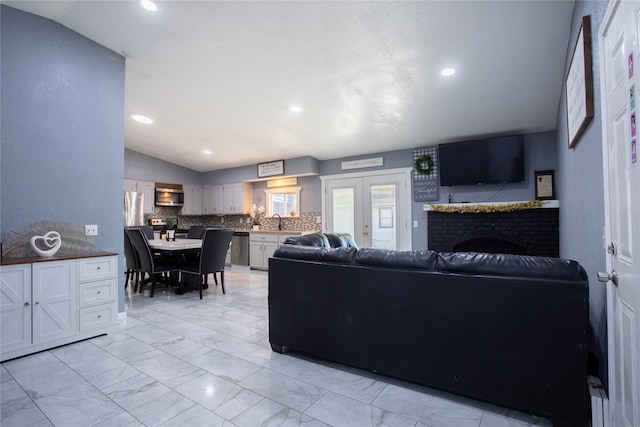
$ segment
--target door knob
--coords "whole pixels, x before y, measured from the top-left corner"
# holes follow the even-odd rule
[[[615,270],[610,274],[606,272],[599,272],[597,273],[598,279],[598,281],[606,283],[610,280],[613,284],[617,286],[618,284],[618,276],[616,271]]]

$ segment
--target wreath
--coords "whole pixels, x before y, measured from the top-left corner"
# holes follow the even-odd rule
[[[432,173],[434,164],[432,157],[428,154],[424,154],[415,160],[414,167],[417,173],[421,175],[429,175]],[[426,162],[426,167],[423,166]]]

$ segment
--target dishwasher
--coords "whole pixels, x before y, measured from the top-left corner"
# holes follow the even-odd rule
[[[232,236],[231,245],[231,265],[249,265],[249,232],[236,231]]]

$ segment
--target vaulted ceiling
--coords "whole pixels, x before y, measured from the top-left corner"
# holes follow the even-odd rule
[[[126,57],[125,118],[125,147],[199,171],[205,171],[309,155],[321,160],[423,146],[477,137],[554,130],[562,91],[573,0],[469,1],[223,1],[157,1],[157,12],[146,11],[137,1],[2,1],[7,5],[52,19]],[[143,114],[155,120],[150,126],[131,120],[131,114]],[[447,78],[440,73],[447,66],[457,71]]]

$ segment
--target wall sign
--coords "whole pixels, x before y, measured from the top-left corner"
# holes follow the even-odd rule
[[[566,84],[567,123],[568,133],[568,144],[569,148],[574,148],[589,123],[593,117],[594,113],[591,39],[590,16],[584,16],[567,75]]]
[[[376,158],[364,159],[349,161],[345,161],[341,162],[341,169],[344,170],[363,168],[379,166],[383,166],[384,162],[383,161],[383,157],[378,157]]]
[[[437,146],[413,151],[413,186],[414,202],[436,201],[439,200],[440,187],[439,184],[438,165]]]
[[[275,161],[257,164],[257,174],[259,178],[280,175],[284,175],[284,160]]]

